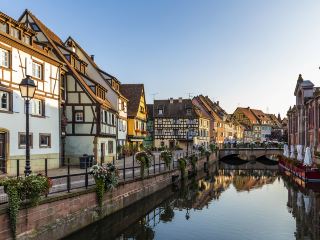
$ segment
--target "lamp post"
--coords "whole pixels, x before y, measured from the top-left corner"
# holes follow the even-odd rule
[[[27,176],[31,173],[30,160],[30,153],[29,124],[29,109],[30,101],[34,96],[36,88],[36,86],[34,82],[28,74],[26,78],[22,79],[21,84],[20,82],[19,87],[22,98],[24,98],[25,102],[26,123],[26,157],[25,172],[24,170],[25,176]]]

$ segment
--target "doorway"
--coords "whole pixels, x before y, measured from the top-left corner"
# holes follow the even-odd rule
[[[105,143],[101,143],[101,147],[100,145],[101,151],[101,158],[100,161],[101,159],[101,164],[103,164],[105,160]]]
[[[7,148],[6,143],[7,145],[6,140],[6,134],[4,133],[0,133],[0,171],[3,173],[7,172],[6,171],[6,150]]]

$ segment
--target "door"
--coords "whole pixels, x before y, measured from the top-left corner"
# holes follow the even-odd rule
[[[104,163],[105,157],[105,143],[101,143],[101,164]]]
[[[6,161],[6,140],[5,136],[6,137],[5,133],[0,133],[0,171],[2,171],[4,173],[6,169],[5,170],[6,163],[5,165]]]

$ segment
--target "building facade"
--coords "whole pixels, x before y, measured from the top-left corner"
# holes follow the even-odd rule
[[[143,142],[147,134],[147,107],[145,97],[145,92],[143,84],[120,84],[120,91],[126,99],[128,99],[127,123],[127,134],[128,132],[127,138],[128,144],[130,149],[136,151],[142,148]]]
[[[167,100],[154,100],[154,143],[155,147],[166,147],[170,148],[179,147],[185,149],[190,149],[194,146],[203,146],[208,147],[210,140],[209,132],[210,126],[210,120],[193,104],[191,99],[181,99],[183,98],[175,99],[172,98]]]
[[[296,98],[296,104],[288,110],[287,114],[288,118],[288,141],[289,145],[301,145],[305,147],[311,147],[315,151],[319,151],[320,125],[320,103],[320,92],[318,87],[314,87],[314,84],[309,80],[304,80],[300,74],[295,87],[294,95]]]
[[[48,167],[53,168],[59,167],[60,147],[59,93],[61,68],[62,64],[54,55],[50,46],[46,44],[39,44],[37,41],[37,32],[6,15],[0,12],[0,169],[2,173],[15,174],[17,166],[17,160],[20,159],[20,173],[22,173],[25,165],[25,150],[26,144],[25,105],[24,101],[21,97],[19,89],[19,82],[29,74],[35,82],[37,87],[34,98],[30,101],[30,134],[29,138],[31,149],[31,168],[36,171],[44,169],[44,159],[48,159]]]

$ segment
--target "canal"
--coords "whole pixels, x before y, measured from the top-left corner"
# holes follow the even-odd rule
[[[174,239],[220,239],[224,240],[238,239],[259,240],[320,239],[320,192],[318,186],[304,186],[297,180],[278,170],[278,166],[272,166],[256,162],[235,166],[222,163],[216,164],[207,172],[198,173],[197,177],[165,189],[123,210],[81,230],[66,238],[71,240],[90,239],[135,239],[140,240],[159,239],[163,240]]]

